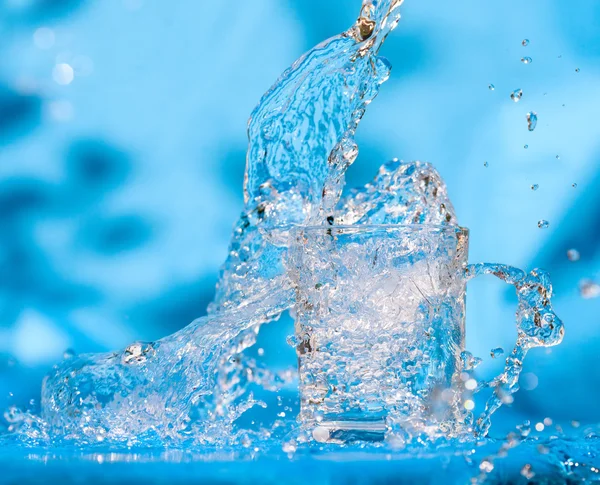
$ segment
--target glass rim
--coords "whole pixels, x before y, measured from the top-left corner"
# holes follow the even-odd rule
[[[290,232],[312,232],[334,230],[349,231],[346,233],[357,232],[374,232],[379,230],[386,231],[395,230],[426,231],[435,232],[450,231],[467,235],[469,234],[469,229],[460,225],[450,224],[423,224],[414,223],[410,224],[345,224],[323,225],[296,225],[291,227]]]

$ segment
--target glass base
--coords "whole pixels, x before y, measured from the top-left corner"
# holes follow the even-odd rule
[[[379,442],[384,440],[386,428],[386,424],[383,418],[368,420],[332,420],[322,421],[314,426],[312,433],[313,438],[318,442],[327,443],[342,443],[356,441],[362,441]]]

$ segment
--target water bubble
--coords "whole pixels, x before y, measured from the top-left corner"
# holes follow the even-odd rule
[[[538,190],[539,186],[538,184],[532,184],[531,186],[531,190],[536,191]]]
[[[568,257],[569,261],[574,262],[579,261],[580,257],[580,254],[578,250],[576,249],[569,249],[567,252],[567,259]]]
[[[499,347],[497,348],[495,348],[490,351],[490,354],[492,358],[496,358],[502,356],[504,353],[504,349]]]
[[[513,91],[510,96],[512,100],[516,103],[519,102],[522,97],[523,93],[522,89],[517,89]]]
[[[533,373],[529,372],[523,374],[520,378],[520,387],[525,390],[530,391],[535,389],[538,385],[538,377]]]
[[[294,439],[290,441],[286,442],[283,443],[282,449],[285,453],[289,454],[293,454],[296,452],[297,448],[297,443]]]
[[[532,58],[530,57],[524,57],[520,59],[523,64],[528,64],[532,63]]]
[[[526,116],[528,124],[528,130],[530,131],[534,131],[537,125],[538,118],[536,113],[534,112],[528,112]]]
[[[579,287],[580,291],[580,295],[585,299],[592,299],[600,297],[600,284],[588,279],[581,281]]]
[[[330,433],[329,429],[323,426],[318,426],[313,430],[312,435],[316,442],[326,443],[330,438]]]
[[[479,466],[479,468],[482,472],[489,473],[494,469],[494,466],[491,460],[492,459],[487,458],[483,460],[482,460]]]
[[[538,221],[538,228],[543,229],[547,229],[549,226],[549,222],[545,220],[542,220]]]
[[[488,88],[490,91],[494,91],[495,89],[495,88],[494,84],[490,84],[489,83]]]
[[[521,470],[520,472],[522,476],[528,480],[530,480],[534,478],[535,474],[532,470],[532,466],[529,464],[525,464]]]
[[[537,422],[535,426],[536,431],[540,432],[544,431],[545,427],[543,423],[541,422]]]
[[[543,422],[545,426],[551,426],[553,424],[553,420],[551,418],[547,417],[545,418],[544,418]]]
[[[55,42],[55,35],[53,30],[49,28],[45,27],[40,27],[34,32],[33,37],[34,44],[40,49],[46,50],[52,48]]]
[[[475,379],[471,378],[467,380],[464,385],[465,389],[472,391],[476,389],[477,385],[477,381]]]
[[[73,358],[77,355],[76,354],[74,350],[69,348],[70,349],[65,350],[63,354],[63,358],[64,360],[68,360]]]
[[[528,46],[530,41],[527,39],[523,39],[522,44],[522,46],[526,47],[527,46]]]
[[[472,370],[476,368],[482,361],[482,359],[474,356],[471,352],[467,351],[461,352],[461,357],[463,364],[463,369],[469,371],[467,370]]]
[[[69,64],[65,63],[56,64],[53,70],[52,75],[55,82],[60,85],[68,85],[73,81],[74,77],[74,70]]]
[[[531,425],[529,420],[525,420],[522,424],[516,426],[517,430],[519,430],[521,437],[524,438],[528,437],[531,431]]]
[[[152,343],[139,342],[135,342],[127,347],[123,352],[121,360],[123,364],[140,364],[146,361],[148,357],[154,353],[154,347]]]

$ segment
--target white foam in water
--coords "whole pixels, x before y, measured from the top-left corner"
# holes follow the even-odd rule
[[[43,384],[41,417],[11,409],[7,414],[12,439],[33,443],[117,444],[150,446],[163,445],[237,446],[248,437],[235,430],[234,423],[249,407],[266,405],[254,398],[250,389],[253,384],[277,391],[291,376],[274,374],[241,357],[241,352],[254,344],[261,325],[275,319],[292,306],[297,294],[310,291],[316,302],[320,297],[314,291],[329,283],[326,264],[319,266],[325,279],[314,284],[314,274],[298,272],[297,258],[286,266],[291,227],[299,225],[320,225],[325,237],[316,261],[331,257],[328,237],[344,227],[387,224],[437,228],[434,232],[454,235],[461,232],[443,180],[431,165],[420,162],[403,163],[395,160],[384,165],[373,182],[341,198],[345,171],[359,153],[353,137],[360,119],[391,71],[388,62],[377,56],[380,46],[399,20],[400,0],[364,0],[358,21],[347,31],[320,44],[296,61],[263,97],[249,120],[244,212],[235,226],[227,259],[222,268],[216,294],[208,314],[178,332],[155,342],[136,342],[119,352],[70,356],[54,368]],[[398,366],[422,367],[418,374],[428,383],[432,375],[448,389],[455,385],[451,399],[464,400],[462,387],[456,387],[456,376],[471,372],[476,362],[447,323],[453,313],[464,311],[461,293],[448,295],[437,314],[423,293],[398,291],[385,283],[393,253],[380,252],[367,239],[363,245],[350,245],[338,262],[367,286],[353,295],[340,279],[340,305],[323,320],[320,336],[325,345],[338,345],[338,335],[355,340],[344,351],[327,353],[327,360],[301,367],[302,379],[314,382],[317,395],[323,369],[335,375],[346,402],[365,405],[378,390],[372,384],[386,374],[386,360],[395,354]],[[508,266],[483,264],[466,266],[466,250],[453,278],[462,281],[480,274],[493,274],[516,287],[519,303],[517,318],[518,339],[501,375],[487,382],[467,382],[468,397],[484,388],[494,389],[484,413],[476,419],[463,410],[451,416],[442,411],[447,437],[462,440],[487,434],[491,415],[515,393],[524,357],[532,347],[556,345],[562,339],[563,325],[550,308],[551,288],[547,275],[538,269],[529,274]],[[422,429],[440,429],[432,395],[411,394],[396,398],[378,431],[392,447],[404,446],[414,438],[423,445]],[[442,263],[448,252],[428,253],[424,246],[409,256],[416,260],[401,276],[412,280],[415,287],[432,294],[439,288],[431,282],[449,279]],[[302,439],[283,439],[275,428],[253,438],[281,446],[290,453],[297,449]],[[433,368],[431,359],[415,365],[418,355],[437,353],[447,356],[449,368]],[[403,346],[410,334],[394,335],[388,329],[400,318],[412,332],[409,347]],[[377,321],[369,318],[383,293],[391,295]],[[388,383],[390,391],[404,389],[406,376],[395,375]],[[330,429],[318,428],[312,436],[319,441],[332,441]],[[406,412],[419,417],[407,433]],[[396,242],[398,251],[411,242],[400,237]],[[522,94],[519,89],[511,95],[517,102]],[[421,330],[435,339],[420,339]],[[310,418],[300,415],[300,428]]]

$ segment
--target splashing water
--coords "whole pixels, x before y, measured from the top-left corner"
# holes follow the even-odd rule
[[[244,188],[245,208],[236,226],[208,316],[196,320],[180,331],[157,342],[136,342],[119,352],[78,356],[70,354],[45,379],[42,391],[42,417],[12,409],[5,414],[12,436],[35,444],[73,442],[83,446],[109,442],[130,446],[197,445],[214,448],[248,443],[249,436],[234,425],[250,407],[267,405],[253,396],[253,387],[276,391],[293,379],[292,373],[275,373],[242,354],[255,343],[261,325],[276,319],[292,306],[299,289],[287,266],[290,227],[300,225],[343,226],[390,225],[440,228],[441,233],[461,231],[445,185],[437,171],[428,163],[391,161],[382,166],[374,181],[341,197],[345,172],[359,154],[353,137],[364,112],[390,74],[390,65],[377,54],[387,35],[398,24],[400,0],[365,0],[357,22],[347,31],[320,44],[296,61],[263,97],[249,119],[248,132],[249,142]],[[491,273],[515,287],[518,295],[517,328],[518,338],[501,375],[485,382],[477,382],[470,374],[480,361],[465,350],[461,338],[450,339],[445,316],[465,309],[460,299],[431,313],[432,304],[423,293],[411,298],[419,318],[426,313],[436,325],[424,329],[429,347],[416,345],[408,351],[413,359],[434,351],[454,359],[444,378],[457,386],[449,395],[439,388],[432,395],[418,394],[432,410],[442,400],[463,405],[448,428],[460,431],[446,436],[463,441],[488,434],[492,414],[516,392],[524,358],[531,348],[559,344],[563,334],[562,323],[551,309],[551,283],[543,271],[524,272],[508,266],[487,264],[457,266],[460,281]],[[385,443],[393,449],[425,442],[416,425],[408,437],[402,407],[387,420]],[[283,442],[283,452],[294,453],[302,443],[302,439],[288,439],[294,422],[280,420],[270,429],[252,436],[258,440]],[[414,288],[435,287],[447,268],[421,270]],[[493,391],[484,412],[475,420],[471,414],[473,394],[487,388]],[[361,332],[344,336],[358,340],[353,344],[366,350],[374,345]],[[409,359],[401,363],[407,373],[413,372],[417,365]],[[486,473],[493,471],[493,461],[485,461],[478,469]],[[523,97],[520,88],[510,95],[516,103]],[[399,258],[416,258],[410,248]],[[345,311],[354,312],[357,306],[351,300]],[[352,398],[351,382],[338,382],[347,387]],[[365,276],[373,268],[364,266]],[[376,249],[373,264],[380,258]],[[385,345],[380,335],[376,344]],[[491,353],[500,358],[499,348]],[[368,384],[369,375],[360,376]],[[466,372],[468,379],[459,381]]]
[[[324,209],[334,207],[340,196],[344,172],[355,160],[359,150],[353,138],[356,128],[368,105],[377,95],[380,85],[388,79],[391,65],[376,54],[388,34],[398,24],[400,0],[365,1],[356,24],[347,31],[318,45],[295,62],[263,97],[250,117],[248,131],[249,143],[244,188],[246,207],[234,230],[228,258],[222,268],[215,299],[208,308],[210,314],[264,300],[277,286],[281,287],[281,298],[291,302],[289,287],[282,264],[287,242],[287,232],[278,228],[317,219]],[[279,285],[272,284],[274,278],[279,280]]]
[[[255,380],[255,373],[248,373],[244,366],[232,373],[226,370],[234,357],[253,344],[260,325],[276,318],[292,304],[294,292],[282,264],[286,251],[287,231],[279,228],[318,218],[337,204],[342,188],[344,171],[356,159],[357,149],[352,137],[367,107],[389,75],[390,65],[376,54],[388,34],[398,24],[400,0],[366,0],[356,23],[349,30],[318,45],[295,62],[263,97],[251,116],[248,130],[249,142],[244,190],[246,206],[234,230],[228,258],[222,269],[215,299],[209,307],[209,316],[197,320],[179,332],[158,342],[133,344],[121,352],[98,355],[83,355],[60,364],[45,380],[42,393],[42,414],[52,434],[86,442],[103,441],[124,442],[188,442],[214,444],[234,441],[233,422],[253,403],[242,375],[252,375],[246,381]]]
[[[454,210],[447,193],[447,189],[438,172],[429,163],[419,162],[404,163],[395,159],[382,166],[374,181],[363,188],[351,190],[347,197],[341,200],[335,218],[335,223],[340,225],[355,224],[455,224],[457,219]]]

